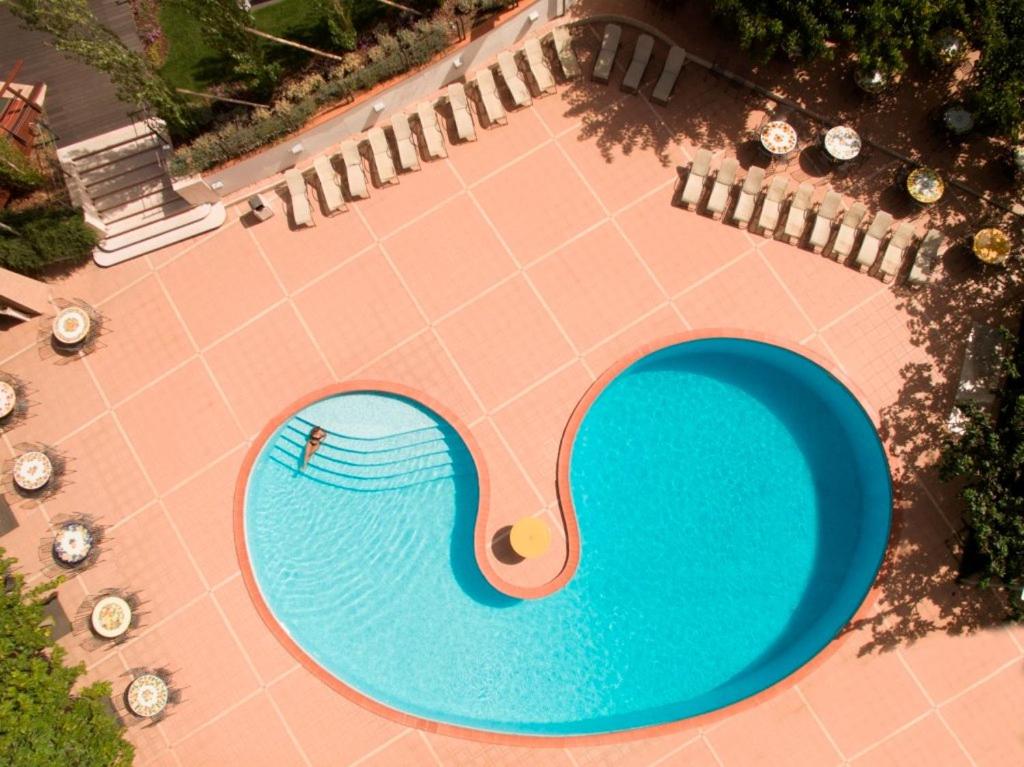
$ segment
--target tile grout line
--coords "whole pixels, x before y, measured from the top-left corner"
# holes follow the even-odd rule
[[[444,765],[427,735],[425,731],[417,728],[416,732],[432,757],[436,763],[436,767],[444,767]]]
[[[835,739],[802,690],[798,683],[792,687],[797,695],[812,717],[838,756],[841,762],[847,761],[845,756]]]
[[[409,727],[402,730],[397,734],[377,746],[349,763],[348,767],[355,767],[382,752],[398,741],[405,737],[412,731]]]

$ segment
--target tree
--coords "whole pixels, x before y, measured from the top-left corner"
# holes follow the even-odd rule
[[[714,10],[721,18],[726,19],[737,29],[742,47],[753,50],[758,58],[764,62],[780,53],[792,59],[831,56],[830,40],[844,32],[844,4],[828,0],[817,2],[809,0],[714,0]]]
[[[36,189],[43,185],[45,179],[32,165],[27,157],[4,135],[0,135],[0,188],[4,188],[14,192],[24,192]]]
[[[1019,135],[1024,125],[1024,0],[990,0],[984,4],[984,12],[979,24],[981,59],[973,74],[973,99],[979,118],[998,133],[1020,141],[1023,137]]]
[[[113,31],[102,25],[92,12],[86,0],[0,0],[0,4],[6,7],[30,29],[46,32],[52,36],[51,45],[88,65],[104,72],[110,77],[119,99],[131,104],[150,107],[173,128],[184,127],[185,120],[180,100],[161,77],[149,65],[143,57],[127,48]]]
[[[56,266],[69,266],[84,262],[90,258],[98,240],[96,233],[85,224],[81,212],[67,207],[53,207],[43,206],[17,211],[0,213],[0,266],[27,275],[37,274]]]
[[[980,574],[985,582],[995,577],[1008,584],[1024,585],[1024,374],[1024,343],[1008,334],[1007,347],[1011,339],[1016,347],[1002,362],[1006,376],[996,417],[969,403],[960,406],[965,418],[963,433],[944,441],[939,466],[942,479],[963,481],[960,496],[965,503],[964,520],[970,535],[970,543],[979,553]]]
[[[109,683],[95,683],[72,695],[72,687],[85,670],[84,664],[70,667],[64,665],[65,650],[50,639],[49,630],[41,626],[43,598],[58,584],[52,581],[25,591],[22,576],[12,574],[11,568],[15,560],[4,557],[4,550],[0,548],[0,572],[6,585],[0,597],[0,763],[8,767],[37,767],[43,765],[62,765],[66,767],[126,767],[132,763],[133,747],[123,739],[121,725],[107,712],[103,702],[111,693]]]
[[[256,25],[251,12],[242,8],[236,0],[171,0],[182,6],[196,19],[201,22],[203,36],[216,50],[224,51],[232,63],[232,72],[244,87],[264,92],[270,89],[280,75],[280,66],[268,61],[261,41],[246,30]]]
[[[351,0],[318,0],[322,7],[327,21],[328,28],[332,42],[342,50],[351,51],[355,49],[357,40],[356,30],[352,16]]]

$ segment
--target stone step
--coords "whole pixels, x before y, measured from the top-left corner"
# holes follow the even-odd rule
[[[121,156],[93,169],[84,171],[75,166],[75,171],[84,184],[91,186],[137,170],[150,165],[161,165],[162,156],[159,148],[149,148],[141,152]]]
[[[98,171],[105,166],[118,162],[122,162],[137,155],[160,149],[165,145],[163,139],[155,134],[148,133],[116,145],[97,149],[96,151],[84,156],[74,156],[68,157],[80,176]]]
[[[130,259],[217,228],[223,224],[226,218],[226,211],[222,203],[207,203],[191,208],[184,212],[161,220],[117,236],[109,237],[101,242],[94,252],[94,261],[100,266],[110,266]]]
[[[105,222],[104,226],[108,238],[123,234],[153,223],[162,219],[177,215],[187,210],[191,207],[187,201],[175,195],[173,199],[162,205],[148,208],[139,212],[113,222]]]
[[[98,180],[88,178],[83,180],[86,184],[86,190],[91,198],[97,203],[105,196],[122,190],[166,175],[165,169],[159,163],[154,161],[119,174],[105,177]]]
[[[163,191],[172,189],[172,182],[164,174],[156,177],[107,194],[99,197],[90,194],[96,210],[103,219],[116,220],[116,210],[120,208],[127,208],[137,201],[145,200],[159,194]],[[158,205],[165,201],[162,194]]]
[[[179,201],[184,202],[173,190],[168,179],[166,184],[154,191],[123,203],[118,204],[103,211],[99,211],[100,217],[108,227],[121,221],[152,210],[158,210],[168,205]]]

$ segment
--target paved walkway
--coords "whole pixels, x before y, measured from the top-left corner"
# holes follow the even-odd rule
[[[87,266],[58,283],[57,294],[87,298],[107,317],[102,346],[88,357],[60,365],[36,347],[37,322],[0,334],[0,368],[23,378],[30,393],[29,419],[3,435],[0,452],[9,455],[19,441],[47,441],[68,455],[70,483],[42,507],[14,507],[20,526],[2,541],[34,581],[40,577],[39,546],[59,514],[85,509],[110,528],[98,565],[61,587],[60,600],[72,616],[85,598],[109,587],[131,587],[146,601],[146,615],[134,638],[116,648],[86,649],[79,633],[66,640],[72,658],[87,662],[89,679],[111,679],[118,697],[135,667],[169,667],[183,698],[160,725],[130,727],[140,766],[464,765],[695,767],[874,765],[1012,765],[1024,763],[1024,629],[1001,624],[992,599],[954,583],[959,507],[935,476],[934,461],[970,321],[1012,317],[1022,292],[1017,271],[982,273],[962,250],[946,255],[936,285],[912,295],[809,252],[724,225],[670,205],[677,174],[698,144],[735,154],[735,137],[760,106],[691,70],[679,97],[665,110],[617,89],[580,82],[511,115],[509,126],[483,131],[477,144],[451,147],[450,155],[329,219],[314,211],[317,227],[293,232],[280,199],[273,219],[256,225],[235,219],[213,234],[107,270]],[[360,709],[307,674],[260,623],[240,578],[231,529],[232,496],[241,458],[268,417],[310,390],[355,376],[392,379],[428,392],[470,424],[491,474],[494,505],[555,515],[555,461],[561,431],[574,404],[595,376],[627,351],[672,332],[723,325],[772,334],[826,355],[861,387],[878,411],[894,474],[897,530],[874,613],[850,629],[839,651],[797,684],[757,708],[665,736],[596,747],[528,749],[485,744],[409,729]],[[869,176],[836,181],[875,205]],[[955,197],[932,216],[967,215]],[[580,54],[593,53],[593,39],[579,43]]]

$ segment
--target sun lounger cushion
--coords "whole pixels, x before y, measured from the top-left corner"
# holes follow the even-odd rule
[[[383,128],[377,127],[370,129],[367,133],[374,164],[376,168],[379,181],[383,183],[398,183],[397,175],[385,134]]]
[[[881,241],[891,226],[893,221],[892,215],[884,211],[879,211],[875,216],[868,230],[865,234],[855,260],[855,264],[861,272],[865,271],[873,265],[877,257]]]
[[[329,212],[338,212],[346,208],[338,180],[338,176],[328,158],[323,155],[315,159],[313,164],[324,208]]]
[[[544,94],[553,93],[556,89],[556,84],[545,57],[540,42],[537,38],[529,38],[524,45],[524,54],[529,70],[540,93]]]
[[[466,141],[473,141],[477,139],[475,127],[469,107],[469,101],[462,83],[451,83],[447,89],[448,99],[451,107],[458,137]]]
[[[636,93],[639,89],[642,79],[650,60],[654,42],[653,37],[642,33],[637,41],[631,63],[623,80],[621,87],[626,92]]]
[[[420,170],[420,164],[418,152],[407,115],[403,113],[398,113],[392,119],[391,123],[396,145],[398,150],[398,159],[400,167],[404,170]]]
[[[291,202],[293,221],[296,226],[309,226],[313,223],[304,179],[301,173],[293,167],[285,172],[285,179]]]
[[[522,77],[514,56],[511,52],[505,51],[498,54],[498,64],[500,73],[511,95],[513,103],[518,107],[528,106],[532,104],[532,96]]]
[[[819,207],[808,243],[815,252],[819,252],[825,248],[831,236],[832,226],[838,213],[842,198],[837,192],[829,190]]]
[[[733,213],[733,220],[740,226],[745,228],[751,219],[762,188],[766,169],[753,165],[749,170],[740,191],[739,197]]]
[[[421,102],[416,109],[427,150],[428,157],[441,158],[447,157],[447,153],[435,110],[432,105],[426,102]]]
[[[863,203],[855,202],[845,214],[840,224],[831,253],[833,258],[844,259],[848,257],[853,250],[853,246],[861,224],[867,212],[867,208]]]
[[[662,72],[652,94],[652,99],[661,104],[667,104],[671,95],[686,58],[685,50],[674,45],[669,52]]]
[[[765,236],[771,236],[777,227],[781,211],[781,207],[787,193],[789,180],[784,176],[776,176],[772,181],[765,196],[758,222],[758,226]]]
[[[784,236],[791,241],[798,240],[803,234],[806,224],[807,214],[810,207],[814,187],[808,182],[803,182],[798,188],[790,205],[784,229]]]
[[[368,190],[363,169],[361,156],[357,145],[354,141],[348,140],[341,143],[341,156],[345,166],[346,180],[351,197],[356,199],[369,197]]]
[[[925,284],[930,280],[939,256],[939,250],[943,243],[944,237],[937,229],[930,229],[923,238],[914,259],[912,267],[908,276],[908,283],[915,286]]]
[[[700,149],[696,153],[686,180],[680,199],[681,203],[688,208],[698,204],[703,193],[706,179],[709,172],[713,154],[708,149]]]
[[[488,120],[492,124],[507,124],[507,117],[505,109],[498,95],[497,89],[493,74],[488,67],[479,71],[475,78],[476,86]]]
[[[724,211],[728,204],[739,162],[734,158],[727,158],[722,163],[716,176],[706,208],[713,217],[718,218]]]
[[[552,39],[564,76],[568,79],[578,78],[582,73],[581,68],[572,47],[572,38],[567,28],[562,26],[552,29]]]
[[[885,282],[890,282],[898,272],[901,266],[905,252],[912,242],[914,230],[913,225],[908,222],[903,222],[897,227],[886,248],[879,269],[879,274]]]
[[[616,24],[607,24],[605,28],[601,48],[597,57],[592,77],[596,81],[605,83],[609,81],[621,38],[621,27]]]

